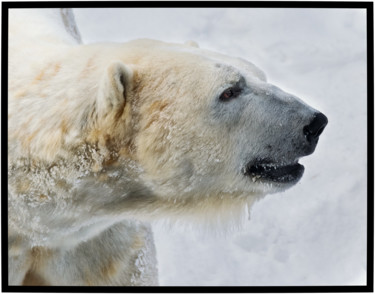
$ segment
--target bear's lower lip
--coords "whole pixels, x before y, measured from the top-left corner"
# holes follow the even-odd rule
[[[304,172],[304,166],[298,163],[288,164],[281,164],[273,163],[269,161],[261,160],[262,161],[257,161],[247,165],[244,174],[251,177],[253,181],[263,180],[281,183],[290,183],[297,182],[302,176]]]

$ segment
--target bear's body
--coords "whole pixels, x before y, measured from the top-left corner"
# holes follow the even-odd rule
[[[193,44],[180,45],[148,40],[139,40],[121,44],[110,43],[87,45],[78,44],[80,37],[69,11],[48,11],[61,24],[59,32],[28,38],[22,27],[32,29],[33,19],[42,25],[42,17],[33,18],[31,12],[22,11],[10,13],[8,174],[9,182],[9,284],[73,285],[157,285],[155,250],[148,221],[157,218],[186,218],[192,221],[202,218],[213,222],[237,217],[245,206],[269,193],[284,190],[297,182],[303,173],[303,167],[297,163],[298,158],[312,153],[325,122],[315,131],[317,112],[295,97],[267,83],[264,74],[249,62],[200,49]]]

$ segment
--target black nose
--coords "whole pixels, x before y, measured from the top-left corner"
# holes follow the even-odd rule
[[[328,121],[327,117],[323,114],[319,112],[320,113],[316,113],[309,125],[307,125],[303,128],[303,132],[305,136],[307,141],[310,143],[316,143],[320,135],[323,131],[328,122]]]

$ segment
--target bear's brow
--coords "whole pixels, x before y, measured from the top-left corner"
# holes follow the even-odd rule
[[[244,80],[244,77],[238,69],[230,65],[220,63],[216,63],[215,66],[216,67],[222,69],[222,72],[225,73],[225,79],[229,81],[227,82],[235,83],[239,82],[242,80]]]

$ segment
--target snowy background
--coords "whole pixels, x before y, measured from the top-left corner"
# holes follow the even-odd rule
[[[197,41],[200,47],[247,59],[265,71],[270,82],[299,97],[328,116],[329,123],[321,138],[314,154],[301,160],[306,169],[303,179],[293,188],[283,193],[270,195],[252,207],[250,220],[235,232],[226,234],[203,234],[199,228],[188,229],[177,225],[169,229],[159,224],[154,225],[160,280],[161,285],[360,285],[366,284],[366,218],[367,157],[366,59],[366,10],[354,9],[131,9],[75,9],[76,20],[84,42],[111,41],[121,42],[144,37],[174,42]]]

